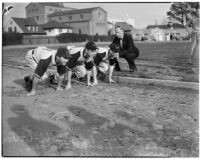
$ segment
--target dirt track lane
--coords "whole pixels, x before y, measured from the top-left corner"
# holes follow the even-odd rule
[[[100,156],[159,156],[164,157],[168,156],[175,157],[191,157],[198,156],[198,124],[199,120],[198,111],[198,92],[193,90],[185,89],[173,89],[164,87],[120,84],[112,85],[106,83],[102,83],[96,87],[88,88],[80,84],[73,83],[73,88],[71,91],[55,93],[54,89],[50,88],[43,84],[39,85],[38,95],[31,97],[26,97],[26,92],[23,87],[23,77],[29,73],[24,70],[7,67],[3,67],[3,89],[2,93],[3,135],[3,155],[6,156]]]

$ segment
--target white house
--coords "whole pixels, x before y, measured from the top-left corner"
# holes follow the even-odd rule
[[[33,19],[29,18],[17,18],[13,17],[11,18],[10,18],[5,21],[4,20],[3,27],[3,31],[6,32],[16,32],[28,35],[45,35],[45,33],[38,25]]]
[[[62,23],[60,23],[56,21],[53,20],[46,23],[47,24],[40,25],[42,29],[43,29],[47,36],[56,36],[63,33],[72,33],[72,27],[66,25]]]

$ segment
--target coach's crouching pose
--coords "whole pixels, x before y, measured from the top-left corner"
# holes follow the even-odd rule
[[[61,90],[61,84],[63,80],[64,76],[64,75],[66,72],[66,64],[68,61],[68,60],[70,57],[69,51],[65,48],[58,48],[58,50],[52,50],[46,47],[37,47],[37,48],[30,50],[27,52],[26,57],[25,57],[29,64],[29,65],[33,70],[34,74],[30,76],[29,77],[29,81],[32,81],[32,88],[30,92],[30,93],[27,94],[27,96],[35,95],[38,82],[40,79],[43,80],[47,78],[48,76],[46,72],[49,66],[57,65],[57,72],[59,75],[58,81],[58,85],[57,90]],[[28,82],[28,77],[25,77],[25,82]]]

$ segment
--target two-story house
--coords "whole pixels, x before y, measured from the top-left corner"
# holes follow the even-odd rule
[[[38,25],[33,19],[29,18],[19,18],[13,17],[8,20],[9,21],[4,22],[4,31],[7,32],[16,32],[20,33],[24,35],[44,35],[46,34],[40,26],[38,26]]]
[[[28,4],[25,8],[26,12],[26,18],[33,18],[36,22],[38,24],[43,24],[48,22],[48,20],[47,15],[53,13],[61,11],[71,10],[75,8],[65,7],[64,8],[63,3],[59,2],[61,3],[47,3],[43,2],[45,3],[32,3]]]
[[[62,11],[54,13],[48,15],[49,20],[55,20],[59,22],[63,22],[67,25],[72,27],[73,29],[73,33],[85,34],[92,35],[97,35],[95,34],[102,35],[107,35],[108,33],[107,14],[107,12],[103,9],[100,7],[95,7],[93,8],[77,9],[66,11]]]

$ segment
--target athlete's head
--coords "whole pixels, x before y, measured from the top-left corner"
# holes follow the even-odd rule
[[[86,42],[85,49],[87,56],[95,56],[97,52],[97,48],[98,49],[95,43],[93,42],[88,42],[87,44]]]
[[[64,48],[60,47],[62,48],[58,48],[56,55],[56,57],[55,58],[57,63],[62,65],[66,65],[66,64],[71,56],[68,49]]]

